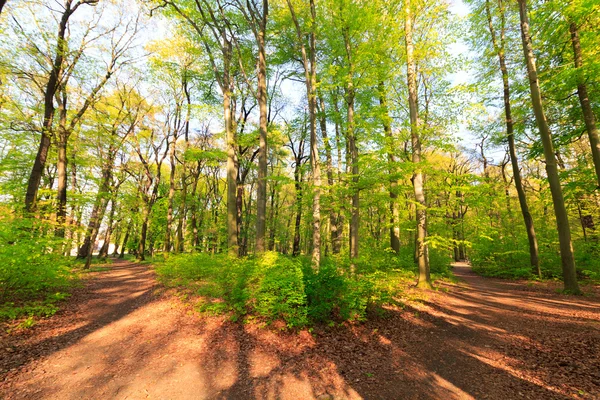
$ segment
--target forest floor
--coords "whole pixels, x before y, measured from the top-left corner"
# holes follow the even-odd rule
[[[439,290],[424,294],[408,289],[404,307],[391,308],[382,316],[361,324],[349,324],[293,332],[261,327],[258,323],[233,323],[225,318],[199,315],[176,296],[160,288],[150,267],[118,260],[105,271],[94,272],[84,286],[76,291],[60,312],[29,329],[0,334],[0,398],[9,399],[230,399],[258,398],[281,399],[527,399],[600,398],[600,303],[597,286],[585,288],[595,293],[582,298],[557,294],[555,285],[498,280],[478,277],[464,264],[455,265],[454,272],[460,281],[456,284],[438,283]]]

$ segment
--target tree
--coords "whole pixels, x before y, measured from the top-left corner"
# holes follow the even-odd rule
[[[526,0],[518,0],[522,41],[526,62],[530,88],[531,101],[543,146],[547,177],[551,192],[559,236],[562,269],[565,290],[577,294],[581,293],[577,281],[568,217],[558,173],[557,162],[551,134],[544,110],[538,79],[530,31]]]
[[[236,180],[237,172],[236,137],[232,114],[232,100],[233,90],[232,69],[234,40],[229,23],[229,16],[224,4],[219,0],[212,1],[208,0],[196,1],[193,5],[187,4],[191,2],[163,1],[162,6],[172,8],[176,14],[186,21],[197,34],[200,41],[205,49],[216,80],[220,87],[223,98],[224,123],[227,143],[227,223],[229,254],[237,256],[239,248],[238,242],[237,213],[237,193]],[[216,57],[214,46],[218,46],[220,53],[220,61]],[[201,21],[201,25],[195,21]]]
[[[25,210],[29,212],[33,211],[42,175],[45,165],[51,143],[51,138],[53,134],[53,123],[55,111],[54,99],[61,83],[64,66],[63,62],[66,54],[67,48],[66,34],[68,29],[69,20],[79,7],[83,5],[88,5],[95,6],[99,0],[81,0],[77,1],[69,0],[65,0],[64,9],[59,20],[54,59],[51,66],[48,79],[44,93],[44,108],[40,142],[34,164],[32,168],[27,187],[25,199]]]
[[[424,193],[424,178],[420,165],[421,161],[421,143],[419,130],[420,126],[418,105],[416,61],[414,55],[412,6],[410,1],[407,1],[405,12],[405,41],[406,45],[408,100],[410,113],[410,122],[412,154],[412,161],[415,167],[412,179],[415,197],[417,202],[416,207],[417,237],[416,235],[416,256],[419,272],[419,276],[417,286],[421,288],[431,288],[431,283],[428,248],[427,241],[427,206]]]
[[[317,96],[316,90],[317,82],[316,59],[316,8],[313,0],[309,1],[309,14],[308,23],[309,29],[308,51],[304,40],[305,34],[301,26],[293,4],[290,0],[286,0],[296,32],[297,39],[301,52],[308,103],[309,124],[310,136],[310,162],[312,174],[312,228],[312,262],[313,268],[318,269],[321,258],[321,225],[320,196],[321,178],[318,145],[316,130]],[[323,134],[326,135],[326,122],[322,127]],[[296,165],[298,165],[298,159],[296,159]]]
[[[506,135],[508,140],[509,152],[513,173],[514,181],[517,192],[522,215],[525,225],[529,244],[530,262],[537,275],[541,277],[541,269],[539,264],[538,245],[533,222],[523,185],[516,150],[514,134],[514,125],[511,107],[509,79],[508,70],[506,64],[505,47],[506,39],[506,29],[505,10],[503,0],[498,1],[498,11],[500,19],[500,41],[498,42],[496,31],[494,27],[491,9],[489,0],[485,0],[485,8],[492,47],[498,57],[503,86],[503,95],[506,130]]]

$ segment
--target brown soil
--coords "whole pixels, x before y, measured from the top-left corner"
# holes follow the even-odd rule
[[[384,316],[359,325],[347,325],[297,332],[280,332],[250,324],[228,322],[222,317],[198,316],[174,296],[158,292],[152,271],[149,267],[117,261],[108,272],[97,272],[84,288],[77,291],[61,312],[30,329],[0,336],[0,398],[11,399],[223,399],[265,398],[272,399],[531,399],[600,398],[600,304],[597,294],[587,297],[575,297],[556,294],[551,286],[486,279],[474,275],[466,265],[457,265],[454,272],[463,282],[459,284],[439,284],[441,290],[424,295],[406,293],[411,299],[404,308],[390,308]]]

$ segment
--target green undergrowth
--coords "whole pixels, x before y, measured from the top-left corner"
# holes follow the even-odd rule
[[[481,245],[474,246],[471,256],[471,261],[474,271],[483,276],[509,279],[540,280],[540,278],[530,265],[530,259],[526,243],[522,243],[522,249],[517,250]],[[600,284],[600,247],[597,242],[579,242],[574,243],[575,251],[575,261],[578,278],[582,284]],[[562,279],[561,261],[556,242],[548,245],[540,246],[539,257],[542,275],[541,280],[558,280]]]
[[[61,248],[62,243],[54,237],[54,231],[52,227],[32,218],[18,218],[3,209],[0,213],[0,321],[12,320],[27,317],[32,320],[25,325],[33,324],[33,317],[53,315],[57,310],[60,302],[69,296],[68,292],[70,287],[77,281],[77,273],[72,260],[59,254],[54,249]]]
[[[384,313],[383,305],[395,304],[403,287],[414,281],[414,267],[406,268],[401,261],[402,257],[383,252],[378,256],[364,257],[354,263],[354,274],[348,259],[343,257],[325,257],[318,270],[311,268],[309,257],[291,257],[268,251],[260,257],[232,258],[222,255],[211,255],[199,253],[172,255],[156,265],[156,271],[161,282],[168,287],[178,288],[183,297],[193,299],[197,311],[215,314],[229,313],[234,320],[242,318],[259,318],[267,322],[282,321],[289,327],[300,327],[317,323],[329,323],[364,320],[370,315]],[[450,278],[449,268],[443,267],[436,276]]]

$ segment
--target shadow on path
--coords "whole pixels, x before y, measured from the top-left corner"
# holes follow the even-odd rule
[[[26,364],[23,369],[11,372],[0,386],[0,396],[9,399],[161,398],[178,399],[476,399],[537,399],[600,398],[600,307],[597,299],[568,297],[551,293],[529,291],[523,284],[486,279],[473,274],[467,266],[458,265],[454,272],[463,281],[458,284],[440,284],[444,291],[429,293],[425,300],[408,302],[403,308],[389,308],[384,316],[374,318],[365,323],[316,328],[313,332],[282,332],[252,324],[232,323],[221,317],[199,316],[171,296],[153,297],[155,282],[152,272],[145,266],[118,262],[93,280],[86,290],[73,298],[73,309],[57,316],[25,345],[40,359]]]

